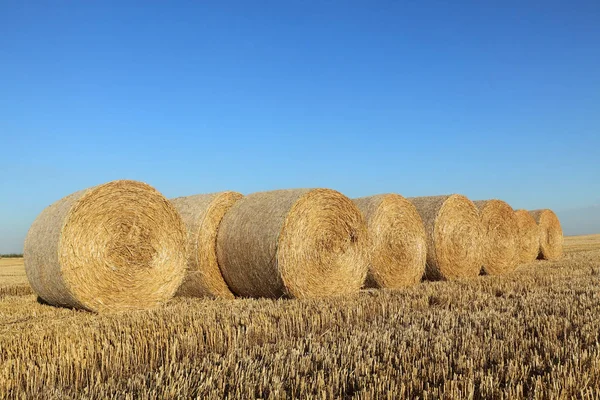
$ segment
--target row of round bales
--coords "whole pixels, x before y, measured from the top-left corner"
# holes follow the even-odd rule
[[[398,288],[412,285],[424,279],[445,280],[473,277],[480,274],[501,275],[515,270],[519,264],[531,262],[537,258],[556,259],[562,255],[562,231],[556,215],[551,210],[515,211],[502,200],[471,201],[463,195],[405,198],[395,193],[352,199],[331,189],[298,189],[263,192],[243,196],[235,191],[167,199],[151,186],[137,181],[118,180],[72,194],[47,207],[33,223],[26,238],[24,250],[26,272],[31,286],[42,300],[52,305],[98,311],[150,308],[169,300],[173,295],[230,298],[236,297],[305,298],[332,296],[356,293],[361,287]]]

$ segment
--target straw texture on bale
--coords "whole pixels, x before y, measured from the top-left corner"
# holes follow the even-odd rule
[[[362,215],[352,201],[340,193],[329,189],[292,189],[257,193],[249,195],[236,202],[224,217],[218,232],[217,245],[218,258],[222,273],[230,289],[237,295],[248,297],[272,297],[308,298],[348,294],[358,292],[367,274],[369,241],[366,224]]]
[[[172,203],[180,214],[187,228],[188,240],[188,258],[186,276],[176,295],[184,296],[199,297],[204,296],[230,298],[234,297],[222,276],[218,263],[216,249],[217,232],[223,217],[236,201],[243,197],[240,193],[228,191],[219,193],[196,195],[171,199]]]
[[[519,263],[519,255],[518,250],[519,246],[518,225],[514,211],[511,206],[502,200],[493,199],[489,200],[474,201],[474,203],[479,209],[485,233],[483,267],[486,274],[493,275],[500,275],[511,272],[516,269]]]
[[[534,261],[538,256],[540,244],[540,229],[532,215],[526,210],[516,210],[515,215],[517,220],[519,248],[518,247],[519,261],[522,263],[528,263]]]
[[[560,259],[563,254],[563,233],[559,219],[551,209],[532,210],[530,213],[537,223],[540,229],[540,245],[538,259],[555,260]]]
[[[353,200],[366,219],[371,243],[371,253],[369,269],[366,280],[365,286],[377,288],[399,288],[409,286],[419,282],[422,278],[424,273],[427,253],[425,229],[421,218],[414,205],[399,194],[383,194]]]
[[[186,259],[185,246],[186,241],[185,228],[179,214],[167,199],[149,185],[134,181],[122,180],[111,182],[74,193],[47,207],[36,219],[29,230],[24,247],[24,258],[27,277],[32,287],[42,300],[52,305],[99,311],[139,309],[154,307],[170,299],[181,283],[184,276]]]
[[[408,200],[415,206],[423,221],[427,235],[427,262],[425,274],[427,279],[438,280],[446,280],[478,276],[482,267],[483,255],[483,228],[476,206],[465,196],[455,194],[438,196],[409,198]]]

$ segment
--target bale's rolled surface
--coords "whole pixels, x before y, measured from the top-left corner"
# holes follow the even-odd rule
[[[514,211],[510,205],[500,200],[495,199],[491,200],[474,201],[474,203],[479,209],[485,233],[483,268],[485,272],[490,275],[501,275],[513,271],[517,266],[519,262],[518,253],[519,244],[517,220]]]
[[[111,182],[74,193],[49,206],[39,215],[30,228],[25,242],[24,253],[25,266],[28,279],[35,292],[48,304],[98,311],[148,308],[158,305],[172,297],[184,277],[186,260],[185,245],[186,241],[185,228],[179,214],[167,199],[149,185],[134,181],[123,180]]]
[[[186,226],[188,235],[188,259],[186,276],[181,286],[176,295],[199,297],[205,296],[230,298],[234,297],[223,278],[217,261],[216,246],[217,232],[223,217],[236,201],[243,197],[240,193],[228,191],[219,193],[196,195],[171,199],[172,203],[180,214]]]
[[[425,276],[429,279],[453,279],[478,276],[482,266],[483,256],[483,228],[476,206],[465,196],[456,194],[450,195],[412,198],[408,199],[415,206],[423,221],[427,235],[427,262]]]
[[[546,209],[539,210],[530,211],[530,212],[540,228],[540,245],[538,258],[549,260],[556,260],[562,257],[563,253],[563,232],[558,218],[552,210]]]
[[[230,289],[237,295],[251,297],[285,297],[306,298],[347,294],[357,292],[363,284],[367,272],[369,241],[366,224],[362,215],[352,201],[340,193],[330,189],[292,189],[251,194],[238,201],[226,214],[219,229],[217,241],[217,254],[222,273]]]
[[[366,219],[371,241],[371,253],[369,269],[366,281],[366,287],[387,288],[398,288],[412,285],[420,281],[424,273],[427,253],[425,229],[421,218],[414,205],[399,194],[383,194],[353,200],[363,214]]]
[[[518,247],[519,261],[522,263],[528,263],[534,261],[538,256],[540,244],[540,230],[535,220],[527,210],[516,210],[515,215],[517,220],[518,230],[519,249]]]

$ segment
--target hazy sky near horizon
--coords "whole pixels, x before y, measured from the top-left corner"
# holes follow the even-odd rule
[[[502,198],[516,208],[551,208],[558,211],[568,234],[600,232],[600,1],[413,2],[319,1],[287,1],[149,2],[37,2],[3,1],[0,11],[0,253],[20,252],[28,227],[43,208],[74,191],[123,177],[148,182],[169,197],[228,190],[245,193],[289,187],[331,187],[353,197],[393,191],[408,196],[462,193],[473,199]]]

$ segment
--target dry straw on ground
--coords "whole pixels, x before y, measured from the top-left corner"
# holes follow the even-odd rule
[[[217,231],[225,214],[237,201],[243,197],[240,193],[228,191],[219,193],[196,195],[171,199],[172,203],[180,214],[187,228],[188,234],[188,262],[186,276],[177,294],[184,296],[200,297],[205,296],[230,298],[234,297],[222,276],[217,259],[216,248]]]
[[[330,189],[291,189],[250,194],[238,201],[224,217],[218,232],[217,253],[223,275],[231,290],[238,295],[250,297],[287,297],[302,298],[332,296],[358,292],[364,281],[367,272],[369,239],[366,224],[360,212],[351,200],[340,193]]]
[[[74,193],[49,206],[36,219],[30,229],[26,239],[24,253],[27,276],[32,288],[45,302],[54,305],[99,311],[150,308],[171,298],[181,283],[185,270],[185,228],[179,215],[169,201],[149,185],[134,181],[122,180],[111,182]]]
[[[439,196],[410,198],[409,201],[414,204],[422,219],[427,233],[427,263],[425,275],[429,280],[452,279],[477,276],[481,270],[483,258],[483,239],[484,232],[477,208],[469,199],[461,195],[456,194]]]
[[[546,209],[539,210],[534,210],[530,212],[540,228],[540,245],[538,258],[549,260],[556,260],[562,257],[563,253],[563,232],[558,218],[552,210]]]
[[[462,399],[597,399],[600,385],[600,360],[598,304],[600,297],[600,235],[565,239],[565,256],[562,260],[527,264],[516,274],[457,282],[430,282],[399,291],[372,290],[341,298],[289,301],[265,299],[211,300],[179,298],[151,312],[127,312],[116,315],[93,315],[40,304],[20,286],[0,287],[0,399],[189,399]]]
[[[514,211],[511,206],[502,200],[493,199],[489,200],[474,201],[474,204],[479,208],[485,234],[483,267],[486,274],[493,275],[500,275],[511,272],[516,268],[519,262],[519,256],[518,249],[519,245],[518,230],[518,224]]]
[[[371,239],[371,254],[369,270],[366,281],[366,286],[378,288],[398,288],[412,285],[420,281],[424,273],[427,253],[425,229],[421,218],[414,205],[399,194],[383,194],[353,200],[365,217]]]
[[[528,263],[534,261],[537,257],[539,252],[540,230],[535,220],[529,212],[521,209],[514,212],[517,220],[519,245],[518,249],[519,259],[520,263]]]

